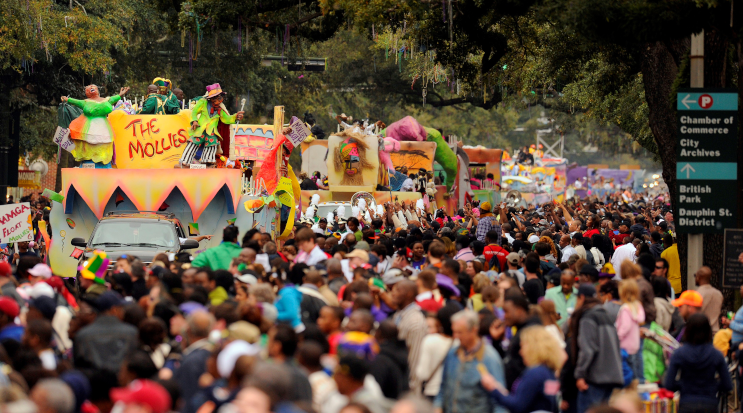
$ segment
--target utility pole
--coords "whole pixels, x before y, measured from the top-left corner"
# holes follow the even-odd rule
[[[692,34],[691,39],[690,68],[690,86],[693,88],[704,88],[704,30],[697,34]],[[691,290],[696,288],[694,275],[699,268],[703,265],[703,234],[693,234],[689,233],[687,240],[687,289]],[[677,217],[679,211],[674,211]]]

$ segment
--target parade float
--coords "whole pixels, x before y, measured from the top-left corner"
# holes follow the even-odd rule
[[[357,128],[357,136],[350,127],[341,128],[326,140],[314,140],[302,144],[302,171],[308,175],[317,174],[328,177],[328,190],[302,191],[302,211],[306,210],[314,193],[319,196],[319,205],[338,206],[349,202],[355,193],[371,193],[378,206],[390,201],[415,201],[423,199],[426,210],[432,213],[435,208],[443,208],[450,214],[454,214],[467,200],[498,201],[497,185],[481,186],[473,190],[470,183],[475,171],[481,169],[496,176],[492,182],[499,183],[501,150],[463,147],[456,139],[445,140],[440,131],[420,125],[416,120],[408,116],[375,133],[362,134],[363,127]],[[364,159],[368,158],[369,166],[359,168],[361,177],[351,184],[347,178],[348,164],[341,156],[349,138],[364,140]],[[409,174],[417,175],[422,172],[426,174],[430,183],[425,193],[401,191],[402,184]],[[440,185],[433,184],[434,176],[441,178]]]
[[[185,167],[180,162],[194,129],[191,111],[183,101],[178,114],[141,114],[137,108],[147,106],[127,103],[91,122],[89,117],[83,122],[73,120],[67,128],[59,126],[54,141],[60,144],[60,150],[68,150],[81,163],[81,167],[61,169],[62,189],[59,194],[47,190],[46,194],[52,201],[50,224],[53,232],[48,244],[49,261],[56,273],[66,277],[75,277],[80,258],[93,253],[85,244],[102,218],[113,215],[148,211],[149,215],[167,215],[178,221],[182,231],[178,231],[178,238],[199,238],[197,247],[190,241],[189,252],[195,255],[220,243],[223,228],[234,223],[242,233],[254,227],[279,236],[275,229],[293,226],[291,221],[276,225],[281,218],[278,212],[284,203],[294,208],[294,192],[287,193],[283,184],[275,193],[243,194],[243,170],[240,163],[230,162],[225,155],[217,155],[216,166],[197,162]],[[224,125],[221,120],[228,119],[221,115],[219,128],[226,126],[221,135],[232,137],[247,125]],[[269,208],[250,209],[245,203],[272,197]],[[279,135],[281,124],[279,120],[273,127],[263,127],[271,137]],[[234,150],[241,147],[223,139],[218,146]],[[184,248],[181,242],[163,252],[175,253]],[[101,134],[93,135],[94,128],[110,132],[108,140]],[[104,100],[105,104],[116,105],[116,97]],[[95,159],[86,158],[86,153],[98,155]],[[200,152],[202,160],[208,145]],[[213,235],[212,239],[200,239],[206,235]],[[83,108],[83,114],[89,114],[89,108]],[[134,239],[139,237],[134,229]],[[90,104],[88,99],[81,106]]]
[[[562,201],[565,197],[565,193],[567,186],[567,160],[563,158],[554,158],[542,157],[540,152],[536,151],[533,154],[534,163],[528,164],[521,163],[509,156],[501,165],[501,195],[504,199],[510,191],[519,191],[522,205],[539,205],[552,201]]]

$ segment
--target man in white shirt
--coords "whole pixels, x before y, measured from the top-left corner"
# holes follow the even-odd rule
[[[559,243],[562,253],[562,257],[561,262],[567,262],[572,255],[577,254],[577,251],[571,245],[571,239],[569,235],[562,235]]]
[[[631,233],[628,237],[630,241],[616,249],[611,260],[611,262],[615,270],[616,274],[614,278],[616,280],[621,280],[621,263],[625,260],[629,260],[632,262],[636,262],[636,248],[633,242],[633,236]]]
[[[401,187],[401,191],[408,192],[414,192],[415,190],[415,182],[413,178],[415,176],[412,174],[405,179]]]
[[[310,229],[305,227],[298,231],[295,236],[295,241],[298,248],[298,253],[295,259],[294,263],[303,263],[309,266],[313,266],[328,259],[328,256],[315,244],[315,233]]]

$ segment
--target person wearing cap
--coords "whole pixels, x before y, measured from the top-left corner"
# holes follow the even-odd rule
[[[369,260],[369,256],[368,252],[361,249],[355,249],[346,255],[346,259],[342,260],[341,263],[343,270],[347,280],[353,280],[353,273],[356,268],[362,268],[368,265]]]
[[[240,111],[233,115],[229,114],[223,103],[226,92],[222,92],[220,84],[216,83],[206,87],[205,99],[198,100],[191,113],[192,128],[189,132],[188,142],[179,161],[179,165],[188,165],[192,163],[199,147],[203,146],[203,152],[201,156],[201,163],[212,163],[217,162],[215,158],[221,141],[229,142],[230,136],[221,136],[219,130],[220,124],[227,125],[235,123],[243,118],[244,112]]]
[[[556,311],[560,316],[560,318],[557,322],[560,327],[562,327],[572,314],[576,306],[577,294],[577,288],[575,288],[575,276],[573,272],[569,270],[564,270],[560,277],[560,285],[548,289],[545,294],[545,300],[550,300],[554,302]]]
[[[519,288],[521,288],[525,281],[525,277],[524,273],[520,269],[520,263],[521,259],[520,255],[516,252],[510,252],[506,257],[507,268],[506,271],[507,275],[517,280]]]
[[[32,268],[28,270],[28,279],[30,284],[33,285],[37,283],[48,279],[52,277],[53,275],[51,268],[47,265],[42,263],[38,263]]]
[[[703,304],[703,297],[699,292],[692,290],[686,290],[677,299],[673,300],[673,306],[678,308],[679,313],[685,323],[693,315],[701,312]],[[670,333],[681,343],[683,339],[685,330],[685,325]]]
[[[239,230],[235,225],[229,225],[223,229],[223,240],[218,246],[210,248],[198,255],[192,262],[192,267],[206,267],[212,270],[229,270],[232,259],[239,256],[242,250],[237,242]]]
[[[73,352],[74,363],[77,368],[89,368],[102,369],[114,372],[118,372],[123,361],[136,349],[138,342],[138,330],[133,326],[122,321],[124,314],[123,306],[127,303],[119,293],[112,291],[107,291],[95,299],[95,306],[99,314],[94,321],[77,332],[74,339]]]
[[[11,266],[8,262],[0,262],[0,294],[4,296],[13,298],[17,302],[19,306],[23,304],[23,300],[16,290],[14,279]]]
[[[110,397],[112,402],[123,405],[122,413],[165,413],[171,410],[172,404],[170,395],[164,387],[154,381],[143,379],[131,381],[128,387],[110,389]]]
[[[20,313],[20,308],[17,302],[12,298],[4,296],[0,296],[0,341],[10,339],[20,343],[24,332],[24,327],[15,323],[15,319]]]
[[[476,223],[477,227],[476,230],[476,237],[478,241],[486,242],[486,237],[489,231],[495,231],[498,236],[495,240],[490,239],[497,244],[495,245],[500,245],[500,239],[501,227],[500,223],[497,219],[492,210],[491,202],[485,202],[479,204],[480,216]]]
[[[576,349],[574,377],[576,381],[576,386],[579,391],[577,402],[577,412],[584,412],[594,405],[607,401],[615,388],[622,387],[624,383],[622,369],[620,346],[616,328],[601,302],[596,296],[596,290],[593,284],[586,283],[579,285],[575,312],[571,319],[571,328],[577,332],[577,336],[571,337],[571,348]]]

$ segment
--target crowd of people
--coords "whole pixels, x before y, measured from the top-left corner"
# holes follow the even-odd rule
[[[712,271],[704,266],[695,273],[696,290],[682,290],[672,211],[663,201],[638,197],[631,203],[587,200],[519,208],[486,202],[462,207],[453,217],[438,209],[433,215],[411,205],[392,203],[347,219],[338,215],[298,221],[289,240],[278,242],[256,228],[241,234],[233,224],[224,228],[221,244],[193,257],[184,252],[171,257],[162,253],[149,264],[133,256],[121,256],[102,277],[85,270],[75,279],[61,279],[39,256],[28,254],[0,264],[0,408],[3,412],[54,413],[276,412],[341,413],[645,412],[637,384],[657,383],[661,389],[680,393],[680,412],[715,412],[719,397],[732,389],[726,361],[743,344],[743,308],[733,318],[722,314],[723,295],[711,285]]]

